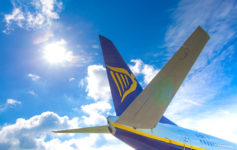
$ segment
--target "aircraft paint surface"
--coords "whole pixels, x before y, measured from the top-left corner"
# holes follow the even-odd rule
[[[103,126],[54,131],[56,133],[110,133],[119,139],[131,146],[137,150],[217,150],[237,150],[237,144],[232,143],[206,134],[180,127],[163,115],[170,102],[202,50],[209,38],[208,34],[199,26],[190,37],[185,42],[177,52],[147,86],[144,91],[112,42],[108,39],[102,36],[100,38],[106,69],[116,113],[116,116],[111,116],[107,117],[108,124]]]

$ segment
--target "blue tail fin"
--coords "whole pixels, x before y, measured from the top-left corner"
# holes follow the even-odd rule
[[[129,68],[121,56],[112,42],[108,39],[102,36],[99,36],[103,53],[105,65],[106,66],[107,74],[109,81],[111,91],[115,109],[117,116],[120,116],[123,112],[131,103],[142,91],[142,88]]]

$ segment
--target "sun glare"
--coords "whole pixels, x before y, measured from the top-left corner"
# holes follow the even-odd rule
[[[68,62],[71,62],[73,58],[73,56],[72,52],[67,50],[64,46],[65,45],[65,41],[63,40],[60,41],[52,43],[49,44],[44,47],[44,57],[49,63],[54,64],[60,64]]]

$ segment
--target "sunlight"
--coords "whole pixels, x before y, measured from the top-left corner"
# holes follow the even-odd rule
[[[71,62],[73,58],[73,56],[72,52],[67,50],[64,46],[66,43],[64,40],[60,40],[60,41],[48,44],[44,47],[44,57],[49,63],[54,64],[60,64],[68,62]]]

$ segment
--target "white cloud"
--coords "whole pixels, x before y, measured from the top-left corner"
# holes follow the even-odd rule
[[[84,87],[85,83],[85,79],[81,79],[78,85],[80,88]]]
[[[129,67],[134,74],[140,74],[142,69],[143,63],[144,62],[140,59],[132,59],[131,62],[135,64],[133,65],[129,65]]]
[[[92,45],[92,48],[97,49],[99,49],[99,45]]]
[[[50,131],[54,130],[72,128],[77,128],[78,122],[78,118],[69,119],[67,116],[59,116],[55,113],[51,112],[44,112],[44,113],[32,117],[28,119],[18,118],[15,124],[7,125],[3,126],[0,130],[1,137],[0,138],[0,149],[8,150],[19,149],[24,149],[47,150],[79,150],[110,150],[112,149],[117,150],[121,149],[126,150],[131,150],[133,149],[108,135],[105,136],[96,134],[92,134],[80,137],[74,135],[62,134],[55,134]],[[98,141],[103,141],[103,143],[98,145]],[[67,135],[71,137],[71,138],[64,137]]]
[[[92,65],[88,66],[88,74],[86,78],[88,84],[86,89],[88,96],[92,98],[97,101],[98,100],[108,101],[111,98],[110,89],[109,85],[105,68],[101,65]]]
[[[202,107],[203,105],[195,101],[188,99],[184,99],[183,101],[190,104],[197,106]]]
[[[51,132],[52,130],[69,128],[73,128],[77,127],[78,123],[78,118],[74,118],[70,120],[67,116],[65,116],[61,117],[56,114],[52,112],[45,112],[40,115],[38,115],[34,116],[27,120],[22,118],[18,118],[15,124],[3,126],[0,131],[1,136],[0,139],[0,149],[10,149],[8,150],[15,149],[45,149],[44,143],[42,143],[42,138],[44,141],[47,136],[53,137],[56,136]]]
[[[86,105],[81,106],[82,111],[88,115],[89,116],[82,116],[82,117],[84,120],[84,124],[91,125],[102,124],[106,124],[106,119],[104,115],[102,115],[109,111],[112,107],[111,106],[108,102],[102,101],[100,101],[98,102]]]
[[[83,115],[83,120],[84,124],[91,125],[100,124],[104,124],[106,123],[106,119],[104,115],[108,113],[112,107],[109,103],[109,101],[111,98],[110,89],[107,77],[106,70],[102,65],[92,65],[88,66],[88,73],[86,78],[87,84],[86,91],[88,96],[92,98],[95,102],[90,104],[81,106],[82,111],[87,115]],[[82,81],[83,85],[84,85],[84,80],[80,80]]]
[[[155,69],[154,66],[148,64],[144,64],[142,60],[140,59],[133,59],[130,61],[134,63],[134,65],[129,65],[130,68],[134,74],[139,75],[140,75],[140,74],[144,76],[144,83],[147,85],[155,76],[159,71],[159,69]]]
[[[59,14],[57,14],[61,11],[62,7],[62,1],[60,0],[37,0],[29,1],[13,0],[12,2],[13,8],[12,14],[8,14],[4,15],[4,17],[6,24],[6,29],[3,31],[6,33],[15,28],[15,25],[21,28],[30,29],[36,29],[44,27],[47,27],[51,25],[53,20],[58,19],[59,19]]]
[[[71,79],[70,77],[68,81],[71,82],[75,80],[74,76],[73,78],[72,76]]]
[[[7,110],[9,107],[13,107],[17,105],[17,104],[21,104],[21,101],[13,99],[9,98],[11,99],[7,99],[5,103],[6,104],[0,105],[0,112]]]
[[[17,100],[11,99],[7,99],[6,105],[7,104],[8,105],[12,105],[21,104],[21,102]]]
[[[36,92],[32,90],[28,91],[27,93],[33,96],[37,96]]]
[[[147,84],[152,80],[159,71],[158,68],[156,71],[153,66],[145,64],[144,65],[142,71],[143,76],[144,74],[144,82]]]
[[[40,78],[40,76],[35,74],[30,74],[32,73],[28,74],[28,78],[29,76],[32,80],[33,81],[38,81]]]
[[[63,149],[72,150],[112,150],[122,150],[120,149],[127,150],[133,150],[132,148],[124,144],[123,144],[117,140],[107,140],[104,138],[104,136],[96,134],[90,134],[90,135],[83,138],[79,138],[62,141],[58,139],[54,139],[49,141],[50,142],[45,142],[45,149],[50,150],[65,150]],[[97,142],[100,140],[106,140],[106,141],[99,146],[98,147]]]
[[[21,27],[22,27],[22,22],[25,18],[23,14],[19,8],[15,8],[12,13],[13,14],[9,14],[5,15],[5,20],[8,26],[10,24],[12,20],[16,21],[18,26]]]
[[[104,112],[105,112],[110,109],[111,109],[111,105],[110,107],[109,103],[102,101],[94,103],[87,105],[83,105],[82,107],[82,111],[83,111],[89,114],[92,112],[92,113],[95,112],[99,111]]]

